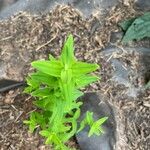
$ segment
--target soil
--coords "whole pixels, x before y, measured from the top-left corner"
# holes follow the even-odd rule
[[[113,73],[113,68],[110,64],[109,59],[105,59],[101,53],[110,42],[111,33],[120,31],[120,29],[117,25],[119,21],[136,16],[143,12],[135,11],[132,5],[128,6],[120,5],[112,9],[106,17],[101,16],[100,14],[96,14],[87,19],[82,16],[78,10],[70,6],[59,5],[46,15],[35,16],[22,12],[12,17],[8,20],[0,22],[0,59],[3,63],[3,67],[6,72],[1,75],[3,77],[20,81],[25,80],[26,75],[33,71],[30,64],[33,60],[42,59],[47,59],[49,53],[57,57],[60,53],[61,48],[66,37],[70,33],[74,34],[75,44],[75,54],[79,60],[98,63],[101,67],[101,69],[95,73],[102,77],[101,81],[86,88],[85,92],[91,91],[102,92],[108,96],[112,105],[116,108],[116,121],[118,125],[117,138],[117,149],[128,150],[126,149],[137,150],[148,150],[150,146],[149,138],[150,116],[150,106],[149,102],[150,98],[150,91],[143,91],[137,98],[129,98],[123,92],[126,87],[117,84],[110,80]],[[37,130],[34,134],[29,133],[27,127],[23,124],[23,120],[28,119],[29,113],[35,109],[32,103],[33,98],[22,93],[23,88],[19,88],[2,94],[0,96],[0,144],[1,150],[23,150],[46,150],[51,148],[44,145],[44,140],[39,135]],[[116,54],[122,61],[132,66],[132,71],[139,70],[140,60],[137,53],[132,54],[124,53],[122,55]],[[139,79],[137,86],[141,87],[145,85],[142,81],[142,76],[135,72],[131,78],[135,76]],[[67,144],[78,149],[78,146],[75,139],[71,139]],[[122,46],[118,42],[115,46]],[[135,63],[127,63],[128,62],[137,62]],[[98,27],[94,25],[98,23]]]

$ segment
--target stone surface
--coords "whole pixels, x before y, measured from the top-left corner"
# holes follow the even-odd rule
[[[91,0],[74,0],[73,3],[73,5],[77,8],[86,16],[92,15],[90,14],[96,10],[101,11],[101,13],[103,13],[107,10],[113,7],[114,6],[115,6],[120,2],[117,0],[93,0],[95,1]]]
[[[115,146],[116,137],[115,136],[115,132],[116,126],[113,109],[111,105],[106,101],[108,100],[99,94],[93,93],[88,93],[81,99],[85,102],[84,103],[81,109],[81,116],[80,120],[85,117],[86,111],[90,111],[94,112],[94,115],[95,119],[98,119],[105,116],[109,117],[109,119],[104,123],[103,128],[105,132],[103,135],[99,136],[91,136],[89,139],[88,134],[89,129],[87,128],[86,128],[82,131],[76,135],[78,143],[81,149],[82,150],[113,150]]]
[[[135,0],[135,5],[141,9],[141,10],[146,11],[150,11],[150,0]]]
[[[125,94],[132,97],[137,97],[139,92],[141,91],[145,83],[145,78],[149,77],[150,75],[150,50],[146,48],[140,47],[136,48],[132,48],[128,47],[122,48],[110,47],[106,49],[102,52],[102,53],[107,61],[108,58],[114,68],[113,77],[110,79],[116,84],[120,85],[124,85],[126,88],[126,90],[124,89]]]
[[[115,6],[120,2],[117,0],[81,0],[19,0],[17,1],[13,1],[16,3],[11,4],[6,7],[2,4],[4,3],[4,1],[0,2],[1,6],[1,7],[3,6],[3,8],[0,9],[2,10],[0,13],[0,19],[8,18],[9,17],[14,14],[18,13],[20,11],[26,11],[35,14],[43,13],[47,12],[56,6],[56,4],[68,4],[68,3],[74,6],[80,10],[83,14],[84,16],[89,17],[93,12],[94,11],[99,10],[97,11],[105,12],[105,11],[110,9],[111,7]]]
[[[0,0],[0,11],[11,5],[17,1],[18,0]]]

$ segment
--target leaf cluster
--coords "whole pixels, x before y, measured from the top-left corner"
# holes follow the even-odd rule
[[[121,27],[125,32],[125,34],[122,40],[123,43],[128,43],[129,41],[136,40],[140,40],[146,37],[148,37],[149,39],[150,35],[150,12],[145,13],[144,15],[137,18],[133,18],[126,21],[124,21],[119,24]]]
[[[88,111],[84,120],[82,121],[79,130],[77,125],[77,121],[80,116],[80,107],[82,104],[82,102],[78,101],[78,98],[82,96],[83,94],[79,89],[86,86],[91,83],[100,79],[96,76],[89,75],[90,73],[98,69],[100,67],[96,64],[93,64],[77,61],[74,55],[74,49],[73,36],[70,34],[66,41],[62,50],[62,53],[58,59],[57,59],[50,55],[48,60],[43,60],[35,61],[31,64],[37,71],[27,77],[27,82],[28,86],[24,92],[32,95],[36,99],[33,103],[38,109],[38,111],[35,111],[30,114],[30,119],[23,122],[29,125],[29,129],[32,133],[36,128],[41,128],[40,134],[46,138],[46,144],[52,144],[56,150],[65,150],[69,149],[65,144],[74,134],[80,131],[87,125],[91,127],[89,132],[89,136],[95,134],[99,135],[102,131],[101,125],[105,122],[107,118],[105,117],[95,122],[92,117],[93,113]]]

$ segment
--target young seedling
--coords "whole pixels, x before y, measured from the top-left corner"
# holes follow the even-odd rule
[[[69,35],[63,47],[61,56],[57,59],[56,59],[50,55],[49,60],[44,60],[36,61],[32,62],[32,65],[37,71],[33,73],[27,78],[27,82],[28,86],[25,90],[25,93],[29,93],[36,99],[33,103],[38,109],[30,114],[30,119],[23,122],[29,125],[29,129],[32,133],[37,127],[41,129],[39,133],[46,138],[46,144],[50,144],[53,145],[55,150],[65,150],[70,149],[65,144],[74,134],[82,130],[86,125],[90,126],[89,136],[94,134],[99,135],[103,132],[101,125],[107,120],[107,116],[96,121],[93,118],[93,112],[87,112],[85,119],[81,122],[79,130],[77,126],[77,121],[80,116],[80,107],[82,104],[82,102],[78,101],[78,98],[82,96],[83,94],[79,89],[86,86],[91,83],[100,79],[96,76],[88,74],[98,69],[100,67],[96,64],[92,64],[79,61],[75,58],[74,53],[74,49],[73,36]]]

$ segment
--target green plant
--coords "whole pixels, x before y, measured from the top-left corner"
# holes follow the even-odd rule
[[[149,38],[150,36],[150,12],[148,12],[143,15],[137,18],[133,18],[126,21],[124,21],[119,24],[121,27],[125,32],[125,34],[122,40],[123,43],[126,43],[133,40],[139,40],[144,38],[147,37]]]
[[[150,89],[150,82],[149,80],[145,87],[146,89]]]
[[[93,64],[77,61],[74,55],[73,36],[69,34],[69,36],[65,43],[63,48],[62,53],[59,59],[56,59],[50,55],[49,60],[45,61],[36,61],[32,62],[32,65],[37,71],[29,76],[27,79],[28,86],[25,90],[25,92],[30,94],[37,99],[33,103],[38,109],[30,114],[30,119],[23,122],[29,125],[29,129],[32,133],[38,126],[41,129],[40,134],[46,138],[46,144],[52,144],[56,150],[65,150],[70,149],[64,143],[69,140],[74,134],[80,131],[87,125],[91,127],[89,132],[89,136],[95,134],[99,135],[102,131],[101,125],[107,120],[107,117],[104,117],[96,121],[95,122],[92,116],[93,114],[92,112],[88,112],[84,120],[82,121],[79,130],[77,127],[77,120],[80,115],[80,107],[83,103],[77,100],[83,93],[77,89],[79,89],[100,79],[96,76],[88,74],[96,70],[100,67],[96,64]]]

